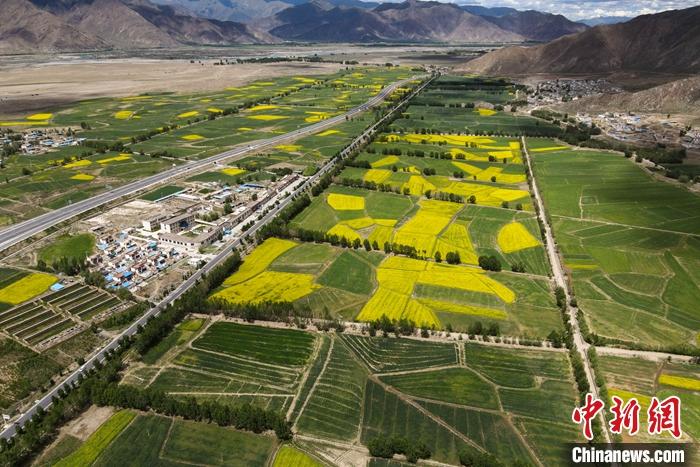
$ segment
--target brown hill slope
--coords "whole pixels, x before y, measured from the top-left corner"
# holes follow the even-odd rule
[[[509,42],[522,41],[523,37],[510,31],[506,31],[478,16],[468,13],[455,5],[436,2],[422,2],[413,0],[398,4],[383,4],[372,10],[353,7],[334,7],[326,2],[310,2],[286,9],[269,18],[254,23],[259,26],[266,26],[272,35],[288,40],[331,42],[367,42],[390,41],[439,42]]]
[[[189,12],[178,7],[156,5],[147,0],[2,0],[2,13],[13,20],[0,22],[0,53],[25,53],[92,50],[113,48],[128,49],[163,47],[174,47],[185,44],[220,45],[243,43],[270,43],[277,39],[248,25],[227,21],[219,21],[195,17]]]
[[[557,105],[558,109],[571,113],[578,112],[599,113],[623,109],[635,112],[660,113],[700,114],[700,76],[675,81],[636,92],[624,92],[612,95],[606,94],[588,97]]]
[[[509,47],[492,52],[465,64],[461,70],[486,74],[521,75],[533,73],[603,73],[621,71],[633,71],[673,73],[700,73],[700,6],[681,10],[673,10],[657,14],[640,16],[626,23],[599,26],[574,35],[565,36],[547,44],[530,47]]]
[[[0,53],[16,53],[51,52],[65,50],[74,50],[78,51],[100,49],[107,48],[107,44],[97,37],[88,35],[69,25],[54,15],[35,6],[27,0],[2,0],[2,17],[12,19],[0,21]]]

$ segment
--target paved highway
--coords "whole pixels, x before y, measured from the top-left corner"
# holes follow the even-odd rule
[[[185,176],[191,173],[201,171],[210,165],[235,157],[240,157],[249,153],[259,151],[264,148],[275,145],[290,139],[295,139],[315,133],[327,127],[332,126],[365,111],[381,102],[396,89],[414,78],[412,77],[392,84],[384,88],[375,96],[363,104],[350,110],[345,113],[293,131],[267,139],[251,141],[242,147],[238,147],[208,158],[187,163],[100,194],[93,197],[70,205],[0,230],[0,252],[53,226],[86,212],[172,179]]]
[[[17,426],[22,426],[29,421],[39,408],[46,410],[61,389],[78,381],[82,373],[88,371],[94,367],[95,363],[103,361],[108,352],[117,348],[121,339],[136,334],[140,326],[144,326],[152,317],[156,316],[165,308],[180,297],[204,275],[217,266],[230,255],[233,249],[241,246],[241,238],[239,237],[228,242],[216,256],[182,283],[155,306],[149,310],[107,345],[95,353],[76,371],[68,376],[34,404],[28,410],[15,420],[0,433],[0,437],[8,439],[15,435]],[[254,220],[253,226],[245,232],[246,236],[253,234],[271,220],[282,210],[289,205],[294,197],[312,186],[335,166],[338,160],[334,158],[326,163],[317,173],[309,177],[296,187],[292,186],[280,194],[276,199],[269,202],[266,206],[274,206],[271,210],[257,221],[258,214],[254,213],[240,224]],[[345,115],[353,115],[366,109],[388,95],[395,88],[409,80],[404,80],[387,87],[379,94],[363,105],[335,118],[337,123],[337,119],[344,120]],[[391,114],[389,114],[357,136],[348,147],[369,135]],[[264,142],[256,141],[250,145],[259,148],[281,140],[273,138]],[[402,103],[407,101],[428,84],[429,80],[394,107],[399,107]],[[314,125],[315,131],[326,126],[333,119],[327,119],[321,127]],[[340,153],[343,159],[349,152],[347,149]],[[208,160],[210,164],[214,158],[220,158],[220,155]],[[289,138],[290,132],[283,137]],[[275,206],[275,201],[279,201],[279,205]],[[73,215],[66,214],[68,219]]]

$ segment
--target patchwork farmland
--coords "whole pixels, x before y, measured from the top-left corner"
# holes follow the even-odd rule
[[[4,224],[14,223],[91,197],[105,189],[161,172],[174,164],[215,155],[242,143],[287,132],[334,116],[365,101],[392,82],[411,76],[407,68],[360,67],[352,70],[319,77],[298,76],[255,81],[245,86],[223,89],[218,92],[190,94],[156,93],[119,98],[106,98],[83,101],[69,107],[41,115],[43,120],[27,119],[25,123],[45,126],[77,128],[76,138],[86,139],[81,145],[64,147],[52,152],[23,157],[19,154],[6,157],[3,172],[7,181],[0,190],[3,201],[0,206],[0,221]],[[333,155],[370,122],[367,117],[361,116],[334,129],[303,139],[291,147],[278,147],[267,156],[269,163],[253,170],[259,170],[271,165],[285,163],[312,168]],[[14,126],[23,127],[19,120]]]
[[[655,181],[640,168],[621,156],[602,152],[556,147],[535,147],[532,151],[535,169],[565,264],[573,281],[573,289],[591,331],[602,340],[621,341],[653,348],[680,349],[697,346],[697,337],[700,327],[696,311],[700,293],[700,270],[697,265],[700,254],[700,201],[697,196],[683,189]]]
[[[633,350],[612,348],[596,357],[596,344],[695,353],[699,341],[693,305],[698,302],[698,207],[696,195],[656,181],[620,155],[572,147],[556,139],[561,128],[503,107],[519,98],[520,87],[498,80],[442,75],[366,144],[311,190],[298,196],[276,220],[244,238],[244,259],[232,254],[226,271],[210,270],[182,300],[162,311],[111,368],[95,376],[96,405],[79,417],[103,410],[101,427],[81,440],[64,430],[38,460],[41,465],[121,465],[125,456],[148,465],[354,466],[411,464],[424,459],[448,465],[568,465],[568,443],[583,441],[580,428],[571,422],[571,412],[595,383],[602,398],[635,396],[646,410],[651,398],[679,394],[683,403],[685,442],[700,436],[700,375],[686,357],[641,352],[645,358],[631,357]],[[226,91],[235,97],[205,97],[200,104],[168,107],[171,96],[146,96],[111,112],[119,122],[147,115],[153,98],[174,111],[182,126],[128,145],[147,154],[164,144],[169,162],[204,157],[216,149],[326,119],[359,102],[409,70],[350,69],[323,80],[293,78],[301,86],[266,97],[284,79]],[[20,281],[49,284],[51,278],[7,269],[1,285],[27,290],[23,302],[13,303],[0,287],[0,320],[8,362],[2,373],[19,374],[24,357],[35,362],[24,381],[41,382],[62,367],[49,352],[27,354],[72,323],[85,326],[123,303],[108,293],[79,283],[49,295]],[[371,122],[367,115],[317,134],[194,176],[190,180],[237,183],[275,176],[280,169],[311,175]],[[571,301],[554,286],[560,277],[551,266],[541,231],[549,223],[574,293]],[[577,307],[587,353],[581,359],[567,313]],[[88,182],[94,164],[71,160],[59,170],[80,170],[70,179]],[[118,150],[101,157],[114,166],[142,155]],[[181,190],[179,182],[142,195],[152,202]],[[9,405],[22,393],[8,384],[0,386],[0,402]],[[547,207],[541,218],[531,191],[534,177]],[[223,118],[224,98],[247,103]],[[405,456],[389,460],[372,457],[378,452]],[[525,149],[533,162],[533,174],[526,169]],[[585,373],[590,360],[593,378]]]
[[[462,451],[490,452],[506,465],[516,459],[528,459],[532,464],[557,465],[560,460],[560,444],[578,439],[577,430],[568,423],[568,410],[575,402],[575,389],[566,353],[555,350],[516,350],[459,342],[439,342],[411,339],[372,337],[355,333],[338,335],[241,324],[208,319],[196,332],[175,329],[176,339],[165,338],[170,344],[155,362],[131,364],[122,383],[145,385],[183,399],[193,397],[200,401],[215,400],[219,403],[234,404],[246,401],[260,407],[273,408],[287,413],[297,434],[296,443],[323,459],[329,444],[351,451],[378,436],[401,436],[427,444],[436,461],[456,463]],[[116,451],[111,446],[101,449],[101,462],[106,462]],[[282,447],[275,463],[291,455],[288,447]],[[129,433],[128,429],[112,443],[116,445]],[[187,320],[182,326],[192,328]]]

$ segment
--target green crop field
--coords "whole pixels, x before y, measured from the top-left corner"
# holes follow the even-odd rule
[[[56,464],[57,467],[68,467],[76,465],[89,465],[95,462],[102,453],[132,421],[137,415],[133,412],[124,410],[116,413],[94,433],[74,452]]]
[[[184,190],[184,188],[176,185],[167,185],[149,192],[141,196],[140,199],[151,201],[157,201],[167,197],[171,196],[180,192]]]
[[[89,234],[81,234],[77,235],[62,235],[38,252],[38,258],[50,266],[54,260],[61,258],[80,260],[84,259],[92,253],[95,245],[95,239],[93,235]]]
[[[128,427],[102,451],[92,466],[122,466],[127,458],[132,465],[171,466],[202,464],[221,466],[265,466],[274,451],[275,443],[271,438],[220,427],[215,425],[172,419],[156,415],[138,415]]]
[[[606,381],[609,397],[617,396],[626,401],[632,397],[636,397],[641,406],[641,413],[645,415],[650,403],[650,398],[655,396],[662,400],[670,395],[677,396],[681,399],[681,412],[682,428],[685,440],[695,442],[700,438],[700,371],[694,364],[670,362],[666,360],[653,361],[634,358],[599,355],[598,360],[602,375]],[[652,441],[653,437],[646,434],[646,416],[642,415],[639,438],[643,441]]]
[[[653,180],[631,161],[610,153],[587,151],[543,151],[534,154],[535,170],[567,269],[571,272],[575,293],[592,331],[601,336],[657,347],[697,345],[696,338],[700,325],[695,309],[700,296],[700,197],[683,189]]]
[[[300,431],[327,438],[351,441],[356,437],[360,422],[363,394],[367,373],[360,363],[353,356],[341,339],[334,339],[332,348],[323,372],[317,377],[315,386],[310,393],[296,425]]]
[[[255,327],[226,322],[217,322],[202,330],[202,320],[190,320],[182,324],[143,357],[145,365],[128,372],[124,378],[128,382],[162,390],[173,395],[192,396],[201,401],[212,400],[232,405],[243,403],[249,403],[269,409],[282,410],[288,407],[299,386],[303,370],[311,358],[315,340],[314,335],[300,331]]]

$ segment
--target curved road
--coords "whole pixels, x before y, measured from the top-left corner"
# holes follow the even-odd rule
[[[190,173],[202,170],[208,166],[227,159],[257,151],[290,139],[294,139],[313,134],[327,127],[332,126],[365,111],[381,102],[397,88],[417,77],[412,77],[394,83],[384,88],[375,96],[363,104],[350,110],[345,113],[293,131],[267,139],[250,141],[243,147],[232,149],[211,157],[187,163],[100,194],[93,197],[50,212],[0,230],[0,252],[34,235],[71,218],[106,204],[177,177],[182,177]]]
[[[29,409],[0,432],[0,437],[7,439],[11,438],[16,434],[17,426],[22,426],[33,417],[39,408],[46,409],[51,405],[53,398],[58,396],[58,392],[67,386],[77,382],[81,374],[93,368],[95,363],[104,361],[106,354],[118,347],[120,339],[136,334],[140,326],[144,326],[151,318],[158,315],[162,310],[181,296],[203,276],[217,266],[230,255],[233,249],[241,246],[241,237],[229,241],[216,256],[182,283],[155,306],[148,311],[108,344],[89,357],[80,368],[68,376],[32,405]],[[297,186],[288,188],[275,199],[269,202],[267,206],[279,201],[279,205],[275,206],[258,221],[256,217],[260,214],[254,213],[240,224],[245,224],[251,218],[255,219],[252,227],[245,232],[246,236],[254,233],[266,224],[290,203],[295,196],[309,188],[334,167],[339,158],[332,158],[318,172]],[[314,128],[313,132],[330,124],[327,122],[344,120],[345,115],[354,115],[365,110],[385,97],[397,87],[414,78],[409,78],[387,87],[379,94],[366,103],[342,115],[303,129]],[[401,101],[394,106],[391,112],[367,129],[347,146],[349,148],[369,135],[401,105],[423,89],[431,80],[429,79]],[[243,151],[247,152],[273,143],[288,137],[299,130],[278,137],[255,142]],[[207,160],[207,164],[213,161],[232,156],[228,153],[221,153],[227,155],[223,158],[219,155]],[[347,148],[340,153],[340,160],[350,152]]]

